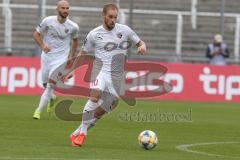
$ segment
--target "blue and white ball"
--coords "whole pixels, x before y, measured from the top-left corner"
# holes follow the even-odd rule
[[[158,139],[156,133],[152,132],[154,131],[148,130],[144,130],[146,131],[141,132],[138,137],[138,141],[140,146],[141,147],[147,150],[153,149],[157,144],[158,143]]]

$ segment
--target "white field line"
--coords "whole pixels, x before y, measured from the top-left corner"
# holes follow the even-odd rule
[[[104,160],[102,159],[90,159],[82,158],[84,159],[78,158],[54,158],[48,157],[50,158],[45,157],[47,158],[35,157],[27,157],[25,158],[21,157],[23,158],[19,157],[0,157],[0,160]],[[119,160],[117,159],[103,159],[106,160]]]
[[[187,152],[191,153],[198,154],[206,156],[224,157],[235,158],[240,158],[240,157],[235,156],[231,156],[218,154],[213,154],[205,152],[195,150],[191,149],[190,148],[190,147],[201,146],[211,145],[232,144],[240,144],[240,142],[211,142],[207,143],[202,143],[186,144],[176,146],[176,150],[177,148],[178,150]]]

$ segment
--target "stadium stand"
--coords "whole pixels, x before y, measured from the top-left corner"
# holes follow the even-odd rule
[[[4,45],[4,35],[3,37],[4,33],[4,18],[3,20],[2,16],[0,16],[0,50],[3,49]],[[0,12],[2,13],[2,8],[0,8]]]
[[[172,60],[172,57],[176,56],[175,52],[176,38],[177,15],[171,14],[156,14],[134,13],[133,16],[132,26],[136,31],[147,43],[150,55],[163,60]],[[191,20],[189,15],[183,15],[182,49],[182,57],[188,59],[205,59],[205,50],[207,45],[212,39],[213,35],[220,32],[220,17],[202,16],[197,16],[197,28],[195,31],[191,26]],[[12,9],[13,17],[13,32],[12,36],[13,42],[13,54],[21,56],[31,56],[36,55],[36,46],[33,40],[32,35],[36,25],[38,24],[38,10],[34,8],[31,9],[17,8]],[[147,11],[176,11],[189,12],[191,7],[191,0],[134,0],[133,8],[135,9]],[[84,11],[71,11],[71,18],[78,23],[81,31],[79,44],[80,46],[89,30],[97,26],[101,23],[101,16],[100,12]],[[225,22],[225,41],[228,45],[231,53],[230,57],[233,59],[234,41],[236,18],[230,17],[226,17]],[[220,0],[198,0],[198,12],[210,12],[219,13],[220,9]],[[116,2],[113,0],[90,0],[92,1],[84,0],[69,0],[72,7],[88,7],[101,8],[105,3]],[[238,0],[227,0],[225,11],[228,13],[240,13],[240,8]],[[4,20],[2,15],[0,18],[0,36],[1,34],[0,43],[0,49],[3,50],[4,46]],[[17,4],[36,5],[38,4],[37,0],[12,0],[10,4]],[[130,5],[130,1],[126,0],[121,0],[120,6],[128,12]],[[45,14],[50,15],[55,14],[55,10],[49,8]],[[55,5],[57,1],[47,1],[47,5]],[[126,12],[127,22],[128,23],[129,14]]]

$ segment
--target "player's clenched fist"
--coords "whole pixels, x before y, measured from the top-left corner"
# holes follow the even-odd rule
[[[138,49],[137,47],[138,53],[142,55],[146,53],[146,46],[144,42],[142,40],[140,43],[139,41]]]
[[[43,44],[43,46],[41,48],[43,52],[48,53],[50,50],[51,49],[47,46],[49,45]]]

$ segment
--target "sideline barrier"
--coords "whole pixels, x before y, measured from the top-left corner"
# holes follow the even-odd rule
[[[163,80],[172,84],[174,89],[169,93],[156,97],[153,99],[172,100],[201,101],[202,102],[240,102],[240,66],[214,66],[202,64],[168,63],[158,62],[168,69],[166,74],[164,75]],[[0,94],[13,95],[40,95],[42,92],[41,83],[40,58],[6,57],[0,57]],[[67,83],[76,85],[87,86],[88,84],[82,80],[86,70],[87,66],[83,66],[75,72],[75,76]],[[143,76],[145,71],[138,71],[136,72],[132,72],[127,74],[128,77],[138,77],[142,76],[140,81],[143,83],[143,81],[148,81],[148,76]],[[150,91],[152,86],[139,86],[134,88],[134,90],[141,91]]]

